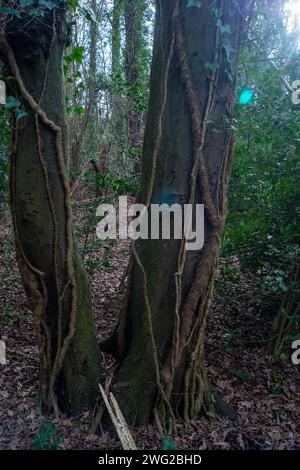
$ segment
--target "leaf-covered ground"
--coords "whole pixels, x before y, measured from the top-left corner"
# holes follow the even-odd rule
[[[251,287],[241,274],[239,285],[232,292],[229,306],[223,296],[217,293],[212,310],[207,330],[207,364],[211,381],[218,392],[236,412],[236,417],[210,420],[203,416],[186,430],[179,421],[177,435],[172,437],[178,449],[300,449],[300,381],[299,366],[292,365],[288,357],[287,362],[280,363],[267,353],[265,342],[268,332],[268,324],[251,299]],[[33,442],[37,434],[45,425],[44,419],[39,413],[37,396],[38,384],[38,357],[31,314],[21,284],[15,261],[13,237],[9,216],[2,211],[0,225],[0,338],[7,344],[7,366],[0,366],[0,449],[33,449]],[[93,293],[93,309],[99,340],[108,336],[117,320],[122,298],[130,247],[128,242],[101,244],[95,237],[94,207],[87,201],[76,205],[77,233],[87,266]],[[67,449],[87,449],[118,448],[120,444],[115,434],[90,435],[91,413],[87,412],[71,419],[62,417],[56,426],[61,440],[61,447]],[[139,449],[161,449],[161,440],[155,427],[146,426],[139,429],[131,429]],[[113,364],[107,356],[104,361],[108,373]],[[218,277],[217,286],[222,284],[222,278]]]

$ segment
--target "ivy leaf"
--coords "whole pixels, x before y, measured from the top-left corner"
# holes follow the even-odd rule
[[[187,0],[187,6],[188,8],[193,7],[195,7],[200,8],[202,4],[202,0]]]
[[[219,18],[217,21],[217,26],[220,30],[222,35],[223,34],[227,33],[230,34],[231,32],[231,28],[229,24],[224,24]]]
[[[85,49],[84,46],[73,47],[71,54],[70,55],[66,57],[66,59],[68,58],[70,59],[69,62],[72,61],[76,61],[74,62],[80,63],[82,62]],[[67,61],[68,63],[68,60]]]
[[[10,110],[13,110],[19,108],[21,104],[21,102],[17,99],[12,96],[9,96],[7,99],[5,107]]]
[[[216,19],[217,18],[218,18],[220,14],[220,12],[218,8],[214,8],[213,7],[212,12]]]
[[[16,9],[5,7],[1,7],[0,9],[0,13],[2,13],[6,15],[12,15],[20,19],[22,18],[22,17],[19,11]]]
[[[80,116],[82,115],[84,111],[84,107],[82,106],[77,106],[79,107],[75,107],[73,110],[75,114],[76,113],[79,117]]]
[[[25,7],[30,6],[34,3],[34,0],[20,0],[19,3],[21,7]]]
[[[176,445],[174,441],[168,437],[165,437],[163,440],[162,446],[162,450],[177,450],[177,449]]]
[[[28,115],[28,114],[25,110],[15,109],[14,114],[15,112],[16,119],[17,121],[24,117],[27,117]]]
[[[50,0],[39,0],[39,4],[44,7],[50,10],[54,9],[57,5]]]
[[[206,62],[204,65],[205,68],[210,70],[215,71],[220,67],[218,63],[212,63]]]
[[[230,57],[231,53],[235,51],[228,42],[227,42],[223,44],[223,47],[225,51],[226,55],[228,61],[230,61]]]
[[[228,69],[226,68],[225,72],[227,76],[231,83],[233,83],[234,79],[232,72]]]
[[[68,7],[73,10],[76,10],[77,9],[79,5],[79,1],[77,0],[68,0]]]
[[[242,370],[238,370],[233,374],[237,377],[243,381],[249,381],[250,378],[248,374]]]

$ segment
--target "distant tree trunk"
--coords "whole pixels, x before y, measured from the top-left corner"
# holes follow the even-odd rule
[[[74,127],[71,145],[71,162],[76,171],[79,172],[81,165],[81,152],[87,128],[91,118],[95,104],[97,84],[96,76],[97,66],[97,42],[98,26],[97,22],[98,14],[98,10],[96,0],[93,0],[91,7],[95,16],[96,21],[90,21],[90,30],[89,35],[90,39],[89,50],[89,59],[88,74],[86,86],[86,90],[83,115],[80,120],[77,115],[73,115]]]
[[[125,0],[125,33],[126,38],[125,63],[126,78],[128,86],[128,107],[127,116],[129,143],[133,150],[141,149],[141,112],[136,109],[135,97],[134,96],[138,85],[139,75],[139,67],[140,55],[142,47],[142,24],[145,8],[145,0]]]
[[[105,190],[105,188],[103,188],[104,180],[105,175],[107,171],[107,150],[104,148],[102,148],[99,155],[99,162],[98,162],[94,159],[91,160],[91,164],[94,170],[95,174],[95,196],[98,197],[102,195]]]
[[[201,251],[186,251],[185,240],[140,240],[133,245],[132,266],[129,287],[128,306],[116,332],[114,347],[120,359],[120,366],[115,378],[113,391],[121,408],[130,423],[147,423],[155,418],[158,425],[162,426],[177,415],[183,416],[187,424],[196,417],[200,410],[210,410],[214,404],[204,365],[205,328],[212,296],[221,236],[227,209],[227,192],[233,156],[233,138],[231,126],[233,115],[235,84],[239,55],[249,15],[248,2],[222,1],[201,1],[198,6],[188,6],[188,2],[163,0],[157,12],[149,107],[145,134],[141,191],[141,202],[145,204],[169,202],[183,204],[203,203],[205,207],[205,244]]]
[[[120,18],[120,16],[124,0],[114,0],[113,8],[112,31],[112,76],[117,75],[120,70],[121,44]]]
[[[112,147],[113,151],[118,157],[119,162],[123,165],[123,161],[119,157],[122,152],[121,148],[124,147],[124,143],[127,143],[126,129],[125,110],[121,93],[123,78],[121,63],[121,18],[124,12],[124,0],[114,0],[113,6],[112,19],[111,44],[111,62],[112,66],[111,71],[111,77],[112,81],[111,90],[111,122],[112,126],[111,131],[111,139],[110,144]]]
[[[45,14],[42,21],[38,18],[30,21],[18,20],[7,22],[6,30],[0,33],[0,55],[7,65],[8,75],[14,78],[9,82],[16,97],[21,100],[28,115],[25,119],[14,123],[13,151],[11,157],[10,187],[11,207],[15,233],[17,258],[24,285],[34,317],[40,357],[40,395],[42,410],[59,414],[59,410],[72,414],[80,413],[84,408],[93,404],[97,393],[97,381],[100,365],[99,354],[91,310],[89,283],[75,244],[72,229],[72,217],[67,167],[67,126],[62,58],[67,39],[67,27],[63,10],[54,10]]]

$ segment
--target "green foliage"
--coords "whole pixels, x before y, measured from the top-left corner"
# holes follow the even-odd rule
[[[8,96],[5,106],[6,108],[7,109],[14,112],[15,116],[17,121],[22,118],[27,116],[28,114],[25,110],[21,108],[22,104],[21,101],[12,96]]]
[[[162,446],[162,450],[168,450],[172,451],[173,450],[177,450],[177,448],[175,442],[169,437],[164,437],[163,439]]]
[[[241,380],[245,382],[250,382],[252,381],[251,377],[244,371],[242,370],[238,370],[233,374]]]
[[[272,369],[272,373],[273,383],[270,388],[270,392],[274,395],[277,396],[281,394],[283,385],[284,385],[284,378],[279,365],[277,365]]]
[[[14,305],[10,305],[5,308],[2,308],[0,312],[0,320],[2,324],[8,325],[12,325],[17,323],[23,320],[27,317],[28,313],[29,312],[23,311],[16,311]],[[3,273],[4,280],[3,283],[7,282],[5,277],[5,273]],[[0,284],[2,284],[2,282],[0,279]]]
[[[76,46],[78,47],[73,47],[72,52],[64,57],[64,60],[66,64],[70,64],[72,62],[82,63],[83,58],[84,56],[85,48],[82,46]]]
[[[239,82],[239,88],[253,93],[256,99],[241,101],[248,106],[237,106],[238,129],[234,164],[229,197],[229,214],[223,240],[223,255],[237,255],[242,269],[245,273],[259,276],[261,286],[267,291],[281,295],[287,290],[289,272],[300,257],[299,243],[300,239],[300,189],[299,185],[300,167],[300,118],[299,107],[293,105],[290,94],[282,82],[283,75],[290,81],[299,77],[299,52],[291,49],[294,34],[286,31],[282,14],[266,19],[267,12],[259,9],[253,24],[252,36],[256,38],[255,42],[249,42],[242,54]],[[281,57],[275,62],[267,57]]]
[[[9,167],[8,158],[9,160],[9,146],[11,138],[11,131],[8,120],[9,115],[9,111],[2,107],[0,114],[0,197],[6,196],[8,187]]]
[[[0,196],[7,191],[8,181],[8,176],[9,170],[8,161],[7,150],[4,146],[0,144]]]
[[[25,15],[35,17],[33,16],[39,17],[45,15],[54,9],[59,7],[63,4],[61,0],[19,0],[17,1],[4,1],[3,4],[8,6],[1,6],[0,11],[4,15],[16,17],[18,19],[22,19]]]
[[[42,430],[38,433],[36,435],[33,440],[33,450],[61,450],[61,443],[63,439],[61,435],[58,427],[57,422],[46,421],[44,425]]]
[[[115,178],[112,176],[104,174],[99,174],[98,177],[97,183],[96,183],[99,188],[105,189],[113,192],[115,195],[120,196],[129,193],[136,193],[137,189],[137,182],[126,179],[119,178]]]

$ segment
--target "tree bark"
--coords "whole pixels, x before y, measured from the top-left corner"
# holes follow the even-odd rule
[[[158,1],[150,92],[150,97],[143,152],[143,169],[140,201],[148,207],[153,203],[205,204],[205,244],[201,251],[186,251],[185,240],[138,240],[133,246],[129,287],[128,305],[114,337],[117,356],[121,358],[113,389],[122,410],[130,423],[148,423],[154,418],[162,430],[167,421],[181,415],[187,424],[196,417],[200,410],[212,411],[214,399],[204,365],[205,328],[213,291],[214,279],[219,252],[220,239],[225,220],[227,207],[227,191],[232,162],[233,148],[232,124],[235,84],[239,55],[250,13],[247,2],[239,2],[219,0],[215,2],[203,1],[197,6],[189,7],[186,1]]]
[[[97,88],[96,72],[97,68],[97,48],[98,22],[99,13],[96,2],[97,1],[93,0],[91,6],[93,12],[96,18],[90,22],[90,28],[89,35],[90,39],[89,50],[89,63],[86,86],[86,91],[84,103],[84,112],[81,119],[76,115],[74,114],[72,122],[73,128],[71,143],[71,162],[76,171],[80,173],[81,167],[81,153],[84,142],[84,138],[95,107],[95,103]]]
[[[121,39],[120,22],[120,18],[123,7],[123,0],[114,0],[113,6],[112,21],[112,55],[111,53],[112,61],[112,74],[113,76],[117,75],[120,71],[121,47]]]
[[[138,84],[139,76],[139,67],[140,55],[142,47],[142,24],[145,8],[145,4],[144,0],[125,0],[125,33],[126,38],[125,61],[125,65],[126,79],[128,87],[128,100],[127,121],[129,142],[132,149],[137,150],[141,148],[141,113],[136,109],[134,96],[135,90]]]
[[[16,97],[21,100],[28,115],[25,119],[14,123],[13,151],[11,157],[10,186],[11,209],[15,233],[17,258],[24,285],[34,317],[40,357],[40,397],[42,410],[47,413],[63,411],[75,415],[94,403],[97,392],[97,381],[100,365],[100,360],[91,310],[89,283],[73,238],[69,182],[67,168],[67,122],[65,108],[64,78],[62,65],[63,53],[68,37],[64,10],[54,10],[45,14],[42,23],[34,18],[30,21],[16,20],[8,22],[5,31],[1,30],[0,45],[0,55],[5,60],[8,72],[14,79],[9,82]]]

